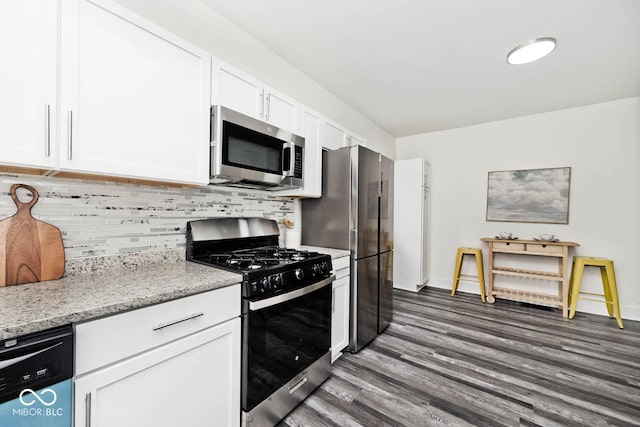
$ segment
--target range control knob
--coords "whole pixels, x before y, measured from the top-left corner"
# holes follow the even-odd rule
[[[331,273],[330,272],[330,268],[327,262],[323,262],[321,266],[321,269],[322,273],[327,274]]]
[[[319,264],[314,264],[312,267],[312,272],[314,276],[319,275],[320,275],[321,271],[321,265]]]
[[[263,291],[270,290],[271,288],[271,286],[268,279],[265,277],[260,280],[260,287],[261,287]]]
[[[304,278],[304,273],[302,269],[296,269],[294,273],[296,279],[300,280]]]
[[[271,289],[276,289],[280,287],[282,283],[282,280],[280,276],[280,275],[275,274],[277,275],[272,275],[270,278]]]

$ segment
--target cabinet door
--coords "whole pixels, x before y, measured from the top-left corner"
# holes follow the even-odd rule
[[[349,284],[350,276],[347,275],[336,280],[333,284],[332,319],[331,344],[331,353],[332,363],[341,355],[341,351],[349,344],[349,293]]]
[[[240,319],[236,318],[227,322],[175,341],[171,343],[75,379],[75,427],[129,427],[150,426],[161,427],[188,426],[192,427],[217,426],[239,426],[240,419]]]
[[[346,134],[345,130],[339,126],[329,121],[325,121],[324,126],[322,145],[325,148],[329,150],[333,150],[341,148],[345,146],[345,142]]]
[[[0,37],[2,41],[2,66],[0,66],[0,115],[2,122],[0,129],[0,162],[21,165],[43,167],[55,167],[56,131],[55,121],[57,98],[56,88],[57,82],[57,2],[48,0],[21,0],[19,1],[5,1],[0,4]]]
[[[225,64],[221,64],[217,70],[218,81],[213,83],[218,85],[217,90],[219,103],[234,110],[258,119],[264,119],[264,93],[262,84],[248,75]]]
[[[299,121],[300,105],[295,101],[271,89],[267,88],[265,90],[264,120],[279,128],[285,129],[295,133],[299,133]]]
[[[365,142],[364,138],[357,136],[353,134],[347,134],[346,139],[345,145],[348,146],[366,146],[366,142]]]
[[[427,283],[429,279],[429,269],[430,247],[430,189],[423,186],[422,215],[422,232],[421,265],[420,285],[423,285]]]
[[[60,169],[170,181],[204,184],[208,183],[208,156],[211,55],[108,0],[63,0],[61,28],[61,123]]]
[[[318,113],[304,107],[302,107],[300,126],[300,135],[305,138],[304,159],[303,167],[304,181],[304,187],[299,189],[293,189],[276,193],[280,196],[322,197],[322,153],[321,138],[323,122],[322,116]]]

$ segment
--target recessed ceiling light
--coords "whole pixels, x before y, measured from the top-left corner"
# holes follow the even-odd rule
[[[532,62],[542,58],[552,52],[556,45],[556,39],[551,37],[544,37],[531,40],[516,47],[509,52],[507,56],[507,61],[509,64],[516,65],[524,64]]]

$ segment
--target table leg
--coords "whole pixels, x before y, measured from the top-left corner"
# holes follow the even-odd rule
[[[562,301],[562,309],[563,317],[568,317],[568,301],[569,281],[570,279],[568,271],[568,247],[563,245],[563,255],[560,261],[560,273],[563,280],[562,281],[561,297]]]
[[[493,295],[493,283],[494,279],[493,268],[494,259],[493,242],[489,242],[489,247],[488,270],[488,291],[487,302],[492,304],[495,302],[495,298]]]

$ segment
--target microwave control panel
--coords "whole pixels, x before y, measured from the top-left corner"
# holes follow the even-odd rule
[[[294,177],[297,178],[302,179],[303,177],[303,147],[299,146],[295,146],[294,170]]]

